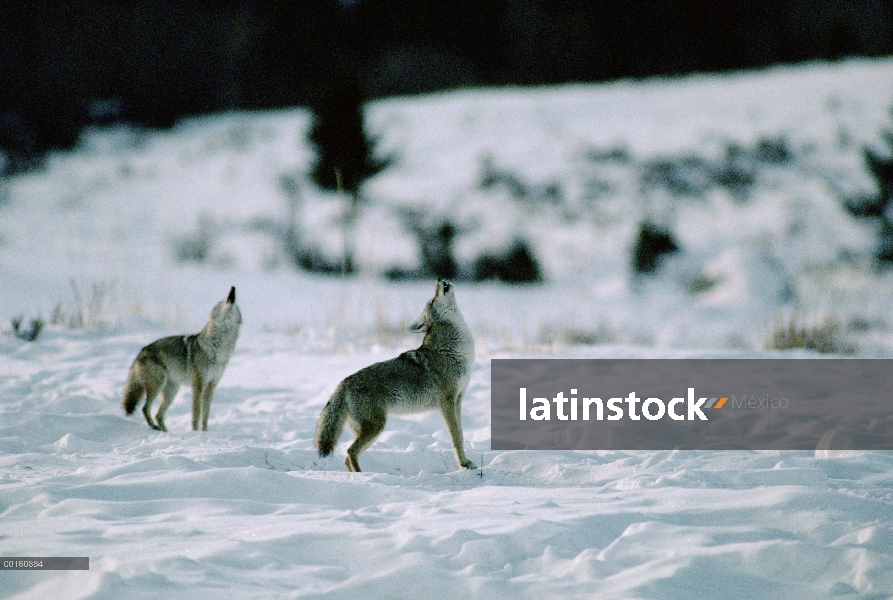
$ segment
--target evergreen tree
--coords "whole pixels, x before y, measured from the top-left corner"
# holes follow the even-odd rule
[[[367,136],[364,127],[362,91],[353,79],[342,79],[332,86],[321,101],[313,105],[314,119],[310,132],[310,140],[319,152],[312,173],[314,182],[324,189],[338,190],[339,182],[336,173],[340,172],[342,191],[356,197],[364,181],[380,172],[390,164],[389,160],[376,158],[373,151],[374,141]]]
[[[349,203],[344,215],[345,241],[343,272],[354,272],[353,253],[351,238],[362,201],[361,188],[365,180],[379,173],[391,163],[391,158],[376,158],[374,151],[374,141],[367,136],[364,128],[363,97],[360,87],[353,78],[346,77],[337,80],[313,107],[314,119],[309,134],[310,141],[317,151],[317,158],[311,173],[313,181],[323,189],[340,191],[347,195]]]

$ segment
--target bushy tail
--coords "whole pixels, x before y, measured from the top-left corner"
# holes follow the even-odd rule
[[[140,376],[137,372],[137,366],[135,362],[131,367],[128,376],[124,389],[122,407],[127,415],[131,415],[135,410],[146,392],[145,387]]]
[[[347,403],[345,395],[345,383],[341,382],[320,414],[316,435],[316,444],[321,457],[329,456],[333,451],[344,425],[347,415]]]

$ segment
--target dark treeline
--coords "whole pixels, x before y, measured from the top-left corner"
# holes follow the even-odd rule
[[[115,120],[167,127],[184,115],[230,109],[314,105],[338,79],[354,79],[366,98],[478,85],[541,84],[747,68],[818,58],[893,54],[893,4],[888,0],[738,0],[698,3],[673,0],[599,2],[593,0],[106,0],[2,0],[0,8],[0,146],[26,163],[28,155],[74,144],[84,124]]]

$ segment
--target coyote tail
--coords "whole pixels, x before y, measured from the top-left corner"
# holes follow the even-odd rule
[[[344,381],[337,388],[328,402],[321,412],[316,433],[316,444],[321,457],[329,456],[333,451],[344,425],[347,415],[347,402]]]
[[[134,363],[129,371],[127,380],[124,389],[122,407],[125,411],[127,415],[131,415],[135,410],[146,392],[142,379],[136,371],[136,363]]]

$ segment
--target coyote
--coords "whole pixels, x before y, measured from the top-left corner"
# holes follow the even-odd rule
[[[445,280],[438,280],[434,297],[428,301],[422,314],[409,328],[411,332],[425,332],[421,347],[403,353],[394,359],[373,364],[345,378],[338,386],[322,411],[318,422],[316,442],[321,457],[332,453],[346,419],[356,433],[356,439],[348,449],[345,464],[349,471],[360,472],[358,456],[383,430],[388,412],[420,412],[439,408],[448,428],[457,460],[461,467],[472,469],[477,467],[465,456],[461,420],[461,400],[468,384],[475,353],[472,335],[457,306],[452,285]]]
[[[197,334],[165,337],[150,344],[142,349],[131,366],[125,386],[122,406],[128,416],[132,414],[144,396],[146,400],[142,410],[149,426],[156,430],[167,431],[164,421],[164,414],[174,399],[181,384],[191,382],[193,391],[192,420],[192,429],[197,432],[200,419],[202,430],[206,431],[211,401],[215,388],[234,349],[242,319],[236,300],[236,287],[232,287],[226,299],[215,305],[205,328]],[[150,413],[151,405],[160,391],[163,399],[156,415],[157,423],[153,421]]]

